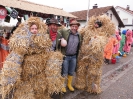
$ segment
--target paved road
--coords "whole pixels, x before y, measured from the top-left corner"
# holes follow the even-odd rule
[[[106,78],[102,79],[107,81],[104,84],[104,85],[102,85],[103,92],[101,94],[97,95],[88,94],[87,92],[82,92],[74,97],[75,98],[67,98],[70,99],[133,99],[133,94],[132,96],[133,92],[133,61],[131,61],[127,66],[127,64],[122,67],[123,68],[118,69],[118,71],[116,71],[111,75],[110,75]],[[101,83],[103,84],[103,82]]]

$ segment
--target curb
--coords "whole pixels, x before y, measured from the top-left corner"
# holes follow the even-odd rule
[[[114,69],[109,71],[106,73],[102,75],[102,79],[103,79],[110,74],[122,67],[122,66],[127,64],[133,60],[133,58],[124,63],[119,65],[118,67]]]
[[[125,74],[130,70],[133,68],[132,64],[133,62],[133,58],[128,61],[122,64],[116,68],[108,72],[102,76],[101,87],[102,90],[104,91],[114,83]]]

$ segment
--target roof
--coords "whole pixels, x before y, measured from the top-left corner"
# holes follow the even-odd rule
[[[77,18],[77,17],[67,12],[62,9],[57,8],[44,5],[34,3],[24,0],[1,0],[0,5],[10,7],[17,8],[23,10],[35,12],[43,13],[56,15],[68,17]]]
[[[124,25],[116,11],[114,7],[112,6],[108,6],[106,7],[97,8],[93,9],[89,9],[89,18],[90,17],[95,15],[96,16],[104,14],[109,10],[112,10],[113,13],[116,17],[119,22],[119,26],[122,27],[124,27]],[[87,12],[88,10],[81,10],[83,11],[70,12],[72,14],[78,17],[77,20],[80,21],[85,21],[86,20]]]
[[[131,10],[129,10],[125,8],[118,6],[114,7],[116,8],[120,8],[133,15],[133,11]]]

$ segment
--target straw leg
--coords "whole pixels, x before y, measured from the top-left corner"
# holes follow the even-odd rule
[[[97,93],[95,94],[101,93],[100,82],[101,84],[101,69],[99,68],[95,69],[94,71],[90,72],[88,70],[88,81],[87,86],[88,84],[87,88],[87,92],[92,93]]]
[[[86,66],[80,65],[77,70],[76,74],[75,85],[74,83],[75,87],[75,88],[80,89],[84,89],[86,86]]]

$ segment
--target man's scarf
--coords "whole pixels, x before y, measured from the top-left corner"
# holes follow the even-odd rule
[[[52,32],[54,31],[50,30],[50,37],[52,41],[56,40],[57,32]]]

